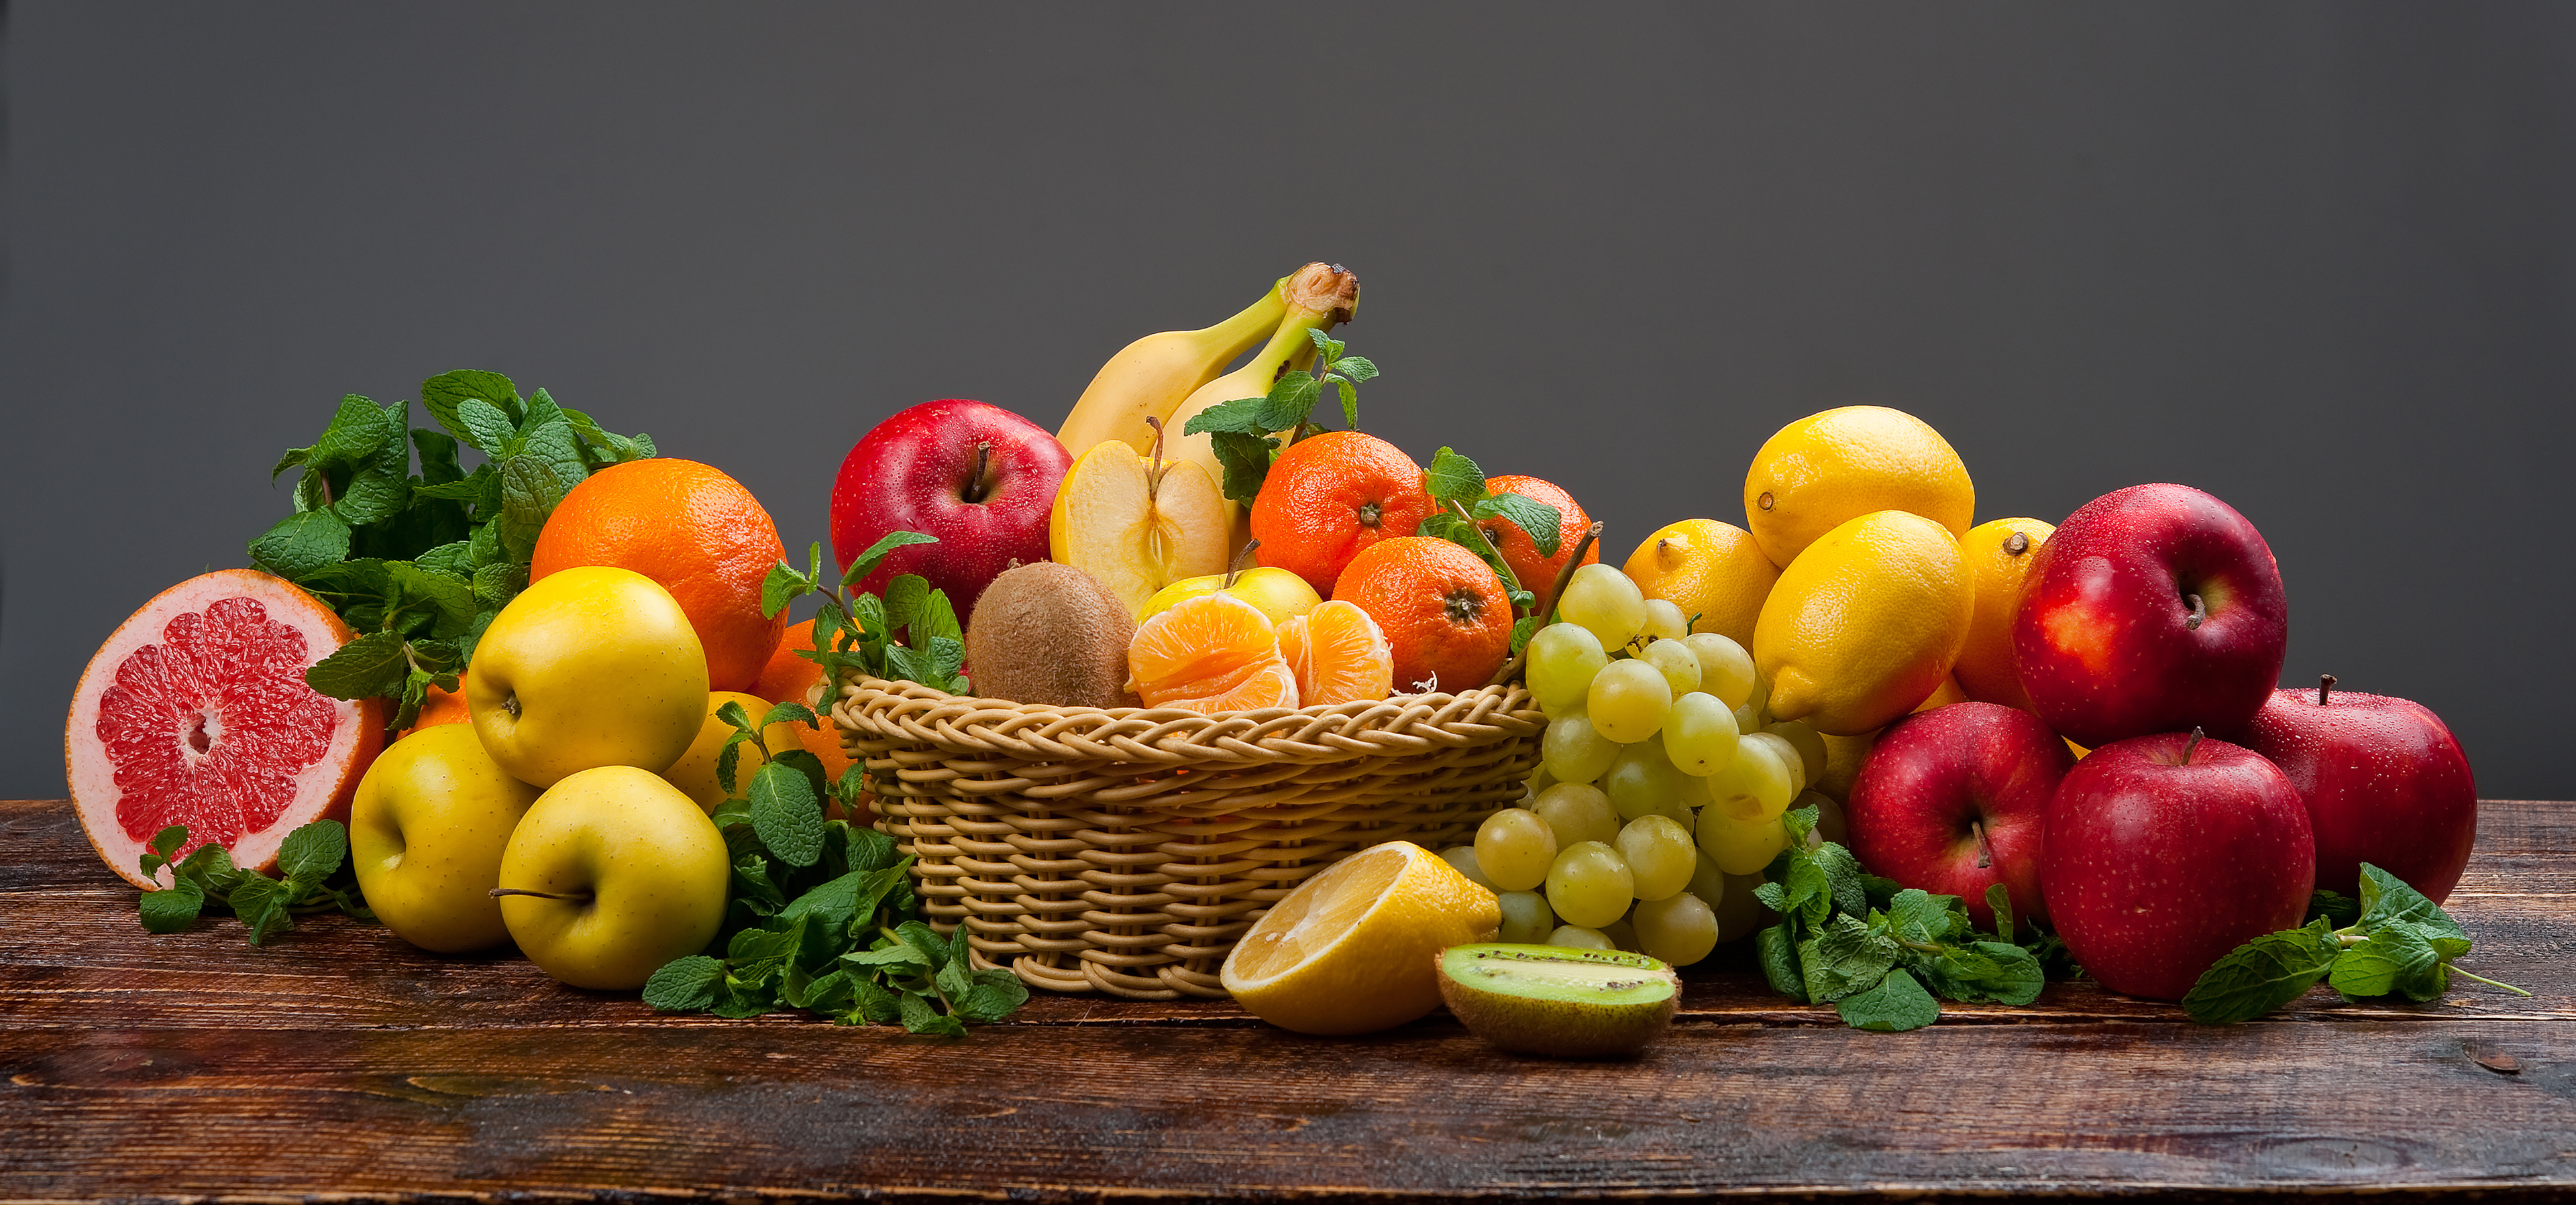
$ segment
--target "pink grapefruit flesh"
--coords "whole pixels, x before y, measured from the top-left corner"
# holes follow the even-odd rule
[[[353,791],[382,744],[384,713],[378,699],[353,702],[325,697],[305,683],[304,671],[352,639],[352,632],[328,607],[283,578],[249,569],[208,572],[164,591],[128,618],[95,653],[72,698],[65,739],[68,784],[87,836],[109,867],[140,888],[156,887],[138,865],[153,836],[172,823],[188,826],[187,852],[209,842],[226,848],[236,865],[272,870],[284,837],[301,825],[325,818],[346,820]]]

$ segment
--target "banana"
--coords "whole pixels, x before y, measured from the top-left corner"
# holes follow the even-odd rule
[[[1221,485],[1225,478],[1208,433],[1182,434],[1189,420],[1210,407],[1240,398],[1265,396],[1284,373],[1311,365],[1315,349],[1306,331],[1329,328],[1351,319],[1357,303],[1358,280],[1340,265],[1310,263],[1285,280],[1274,292],[1285,302],[1285,311],[1268,343],[1241,368],[1198,387],[1165,418],[1166,459],[1196,461]],[[1248,535],[1242,505],[1228,500],[1228,513],[1235,530],[1234,548],[1240,548]]]
[[[1059,440],[1076,460],[1098,443],[1121,438],[1142,453],[1149,451],[1154,438],[1145,418],[1167,419],[1193,391],[1214,379],[1226,365],[1256,345],[1276,327],[1286,311],[1281,280],[1256,303],[1221,323],[1200,330],[1162,332],[1135,340],[1105,363],[1075,404],[1057,435]]]

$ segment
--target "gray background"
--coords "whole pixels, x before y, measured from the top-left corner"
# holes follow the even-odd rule
[[[1308,258],[1347,263],[1366,285],[1351,344],[1383,365],[1362,420],[1425,460],[1440,444],[1563,484],[1609,525],[1614,558],[1660,523],[1695,515],[1741,522],[1741,475],[1763,437],[1803,413],[1860,400],[1905,407],[1948,435],[1978,482],[1978,518],[2063,515],[2106,490],[2155,479],[2205,487],[2247,513],[2274,546],[2294,605],[2288,674],[2421,699],[2456,726],[2489,797],[2576,795],[2558,740],[2571,657],[2565,455],[2576,354],[2576,8],[2499,5],[1370,6],[989,8],[931,14],[780,6],[154,6],[19,2],[7,8],[7,296],[0,322],[1,796],[59,795],[61,707],[95,643],[154,591],[206,567],[243,564],[243,543],[289,508],[261,475],[279,450],[309,442],[344,391],[391,401],[445,368],[489,367],[738,476],[769,505],[792,548],[823,538],[830,481],[847,446],[883,415],[929,397],[979,397],[1054,426],[1103,358],[1137,334],[1215,321]]]

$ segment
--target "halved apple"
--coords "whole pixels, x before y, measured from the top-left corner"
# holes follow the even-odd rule
[[[1229,530],[1225,501],[1213,477],[1192,461],[1150,460],[1121,439],[1098,444],[1074,462],[1057,492],[1050,518],[1051,559],[1088,571],[1136,615],[1157,592],[1176,581],[1224,572],[1227,563]]]

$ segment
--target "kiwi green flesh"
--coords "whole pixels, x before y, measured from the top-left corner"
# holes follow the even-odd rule
[[[1487,943],[1450,948],[1438,957],[1440,991],[1445,1003],[1470,1031],[1503,1049],[1559,1057],[1607,1057],[1634,1053],[1666,1030],[1678,1009],[1679,979],[1667,964],[1641,954],[1538,945]]]

